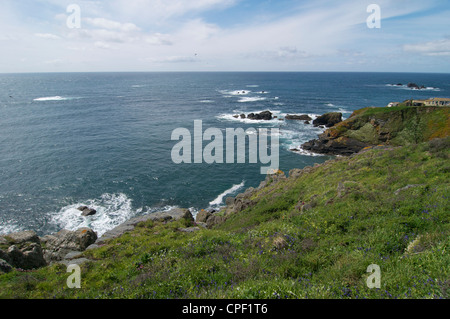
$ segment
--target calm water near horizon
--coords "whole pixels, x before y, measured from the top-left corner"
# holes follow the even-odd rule
[[[378,73],[214,73],[73,73],[41,74],[0,74],[0,234],[23,230],[34,230],[41,235],[57,231],[63,228],[74,229],[85,226],[91,227],[100,234],[132,217],[177,206],[189,208],[193,211],[223,205],[226,196],[233,196],[249,187],[256,187],[266,177],[260,174],[261,164],[174,164],[171,158],[171,150],[177,142],[170,139],[175,128],[186,128],[192,132],[195,120],[203,120],[203,129],[218,128],[223,131],[228,128],[280,128],[280,169],[286,172],[294,168],[301,168],[326,161],[331,157],[290,151],[324,131],[299,121],[253,121],[234,117],[234,115],[269,110],[280,119],[287,114],[308,114],[312,117],[333,111],[342,112],[346,118],[356,109],[369,106],[383,107],[392,102],[415,98],[450,97],[450,74]],[[90,218],[81,217],[76,207],[86,205],[97,209],[98,213]],[[424,90],[413,90],[405,87],[410,81],[425,86]]]

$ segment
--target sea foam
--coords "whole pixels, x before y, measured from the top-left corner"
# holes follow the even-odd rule
[[[44,97],[36,98],[32,101],[42,102],[49,101],[63,101],[72,99],[74,98],[66,97],[56,96],[52,96],[50,97]]]
[[[107,193],[96,199],[91,199],[66,206],[60,209],[60,211],[51,213],[50,222],[59,229],[76,230],[87,226],[97,232],[98,237],[102,236],[104,233],[137,216],[146,215],[157,212],[165,212],[178,207],[168,205],[161,207],[157,207],[133,208],[132,200],[122,193],[112,194]],[[82,216],[80,211],[77,208],[81,206],[87,206],[98,211],[95,215],[86,217]]]
[[[208,204],[212,207],[216,207],[222,205],[225,197],[226,196],[234,193],[245,186],[245,181],[243,181],[239,184],[233,185],[233,186],[222,193],[215,199]]]

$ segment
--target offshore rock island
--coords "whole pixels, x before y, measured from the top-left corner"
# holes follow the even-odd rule
[[[88,228],[70,232],[65,230],[40,238],[33,232],[21,232],[0,237],[0,298],[222,298],[449,298],[450,289],[449,272],[450,257],[448,253],[450,226],[448,187],[450,148],[450,124],[449,107],[402,106],[389,108],[365,108],[356,111],[344,122],[339,114],[329,114],[314,124],[329,127],[319,138],[303,144],[304,150],[331,155],[344,155],[312,167],[291,170],[288,174],[278,171],[270,175],[256,188],[251,188],[233,198],[227,198],[225,207],[219,210],[202,210],[194,218],[188,209],[179,209],[135,218],[97,238],[95,232]],[[382,289],[368,289],[366,268],[372,264],[378,264],[383,272]],[[81,289],[66,288],[66,267],[71,264],[81,264]],[[249,117],[259,119],[272,119],[272,114],[264,113]],[[300,115],[293,115],[289,120],[313,120]]]

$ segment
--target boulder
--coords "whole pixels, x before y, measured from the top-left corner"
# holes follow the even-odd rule
[[[206,223],[208,218],[212,216],[212,213],[211,213],[207,211],[203,210],[198,213],[197,212],[196,218],[196,222],[199,222]]]
[[[81,206],[77,208],[77,209],[83,213],[81,215],[86,217],[89,216],[95,215],[98,212],[94,209],[90,208],[87,206]]]
[[[318,117],[313,121],[313,125],[317,127],[323,125],[327,127],[331,127],[341,122],[342,122],[342,113],[334,112],[330,112]]]
[[[245,119],[246,117],[246,115],[245,114],[241,114],[240,117],[241,119]]]
[[[94,209],[87,208],[83,210],[81,215],[86,217],[89,216],[95,215],[98,212]]]
[[[319,139],[309,141],[301,145],[302,149],[313,152],[321,154],[332,155],[341,155],[348,156],[352,154],[357,153],[363,149],[368,146],[368,144],[355,139],[346,137],[342,137],[335,139],[327,137],[323,134],[319,136]]]
[[[253,113],[250,113],[247,117],[248,119],[255,120],[271,120],[273,119],[272,114],[270,111],[264,111],[262,112],[257,114]]]
[[[97,239],[97,235],[92,229],[88,228],[81,228],[75,231],[71,231],[64,229],[55,234],[51,235],[44,236],[41,240],[45,244],[44,257],[46,261],[50,263],[55,261],[59,261],[63,260],[68,253],[76,251],[81,252],[85,250],[90,245],[94,243]]]
[[[11,261],[11,265],[17,268],[28,270],[35,269],[46,266],[47,264],[44,258],[43,251],[41,245],[36,243],[28,243],[19,247],[15,245],[10,246],[7,252]]]
[[[12,267],[9,263],[2,259],[0,259],[0,273],[7,273],[11,271],[12,271]]]
[[[2,237],[5,239],[10,243],[17,245],[24,244],[22,243],[30,242],[40,244],[40,240],[37,234],[33,231],[20,231],[22,232],[11,233]]]
[[[24,231],[13,233],[0,237],[3,249],[0,249],[0,258],[13,267],[29,270],[39,268],[45,266],[47,264],[43,256],[43,252],[39,238],[35,232],[31,231]]]
[[[288,120],[297,120],[310,121],[313,119],[310,116],[306,115],[293,115],[287,114],[289,115],[286,115],[285,119]]]
[[[420,89],[419,85],[418,85],[415,83],[408,83],[407,86],[409,88],[416,89]]]
[[[210,217],[209,217],[206,223],[208,228],[212,228],[217,225],[222,223],[227,219],[223,216],[213,215]]]

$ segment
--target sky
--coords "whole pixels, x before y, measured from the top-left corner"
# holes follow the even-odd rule
[[[22,0],[0,0],[0,73],[47,72],[225,71],[319,71],[380,72],[427,72],[450,73],[450,0],[316,0],[312,1],[294,0]]]

